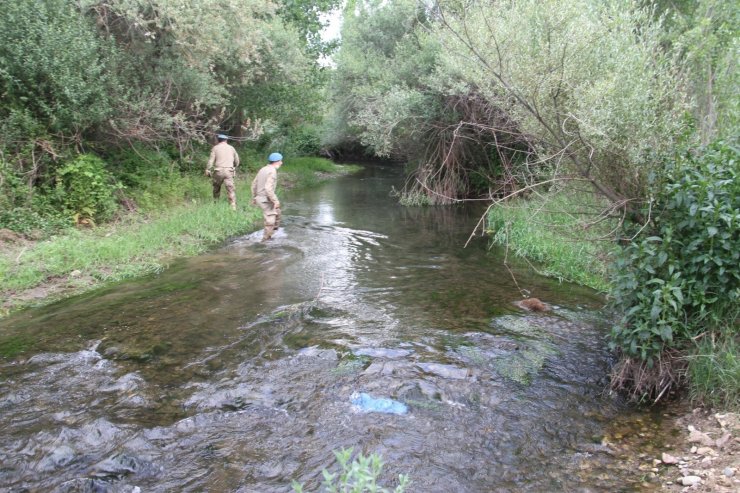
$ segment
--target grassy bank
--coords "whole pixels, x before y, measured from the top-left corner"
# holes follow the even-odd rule
[[[494,207],[489,211],[487,228],[495,243],[508,248],[511,254],[528,259],[541,274],[587,286],[602,292],[608,292],[607,265],[614,251],[614,243],[609,241],[583,241],[589,238],[597,238],[608,233],[609,225],[606,221],[598,222],[599,204],[587,195],[561,192],[503,203]]]
[[[690,390],[690,397],[692,401],[707,404],[716,409],[723,409],[740,412],[740,339],[737,333],[737,327],[725,327],[720,336],[712,338],[704,337],[697,345],[694,351],[689,357],[688,368],[691,385]]]
[[[58,298],[82,292],[105,283],[134,277],[164,269],[171,258],[198,254],[227,238],[261,227],[261,213],[257,207],[249,205],[251,174],[240,174],[236,182],[238,211],[230,211],[224,196],[217,204],[212,201],[210,179],[189,175],[165,178],[162,183],[154,184],[147,190],[133,190],[130,194],[138,203],[147,204],[146,212],[121,214],[114,222],[87,229],[67,229],[50,238],[35,242],[21,239],[14,243],[1,244],[0,255],[0,316],[29,305],[43,304]],[[295,158],[281,170],[279,181],[281,189],[309,186],[336,174],[350,171],[350,167],[340,167],[324,159],[312,158]]]
[[[488,230],[495,243],[508,248],[509,254],[528,259],[539,272],[545,275],[579,283],[616,297],[618,285],[614,282],[616,269],[608,272],[620,251],[613,241],[606,240],[617,225],[601,219],[598,212],[604,209],[586,195],[562,192],[511,201],[492,208],[488,215]],[[671,353],[682,373],[676,379],[684,385],[676,395],[683,395],[695,405],[702,404],[715,409],[737,411],[740,407],[740,360],[738,353],[740,338],[737,325],[738,308],[722,310],[718,308],[702,319],[691,322],[683,319],[671,324],[672,335],[677,341],[680,336],[685,341],[671,346],[679,350]],[[650,305],[647,310],[653,309],[662,298],[658,297],[663,291],[654,287],[670,281],[670,276],[656,269],[650,276],[657,280],[636,282],[630,289],[638,290],[646,283]],[[654,333],[663,329],[660,318],[644,323],[643,332]],[[643,262],[638,269],[630,267],[630,271],[642,272],[654,268]],[[631,359],[639,363],[646,373],[650,367],[636,356]],[[666,242],[653,242],[656,246],[671,246]],[[650,258],[659,259],[660,251],[656,251]],[[683,233],[682,241],[694,241]],[[702,247],[700,254],[706,255],[709,248]],[[722,296],[728,297],[732,294],[725,290]],[[675,254],[670,254],[671,260],[679,257]],[[649,395],[643,401],[653,402]],[[639,332],[628,328],[628,333]],[[680,217],[691,216],[689,212]]]

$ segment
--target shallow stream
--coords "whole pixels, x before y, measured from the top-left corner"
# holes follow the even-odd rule
[[[0,491],[116,492],[193,491],[228,492],[289,492],[292,479],[304,483],[307,491],[319,490],[322,468],[337,469],[333,451],[352,446],[356,452],[380,453],[386,463],[381,481],[391,487],[400,472],[411,476],[413,492],[559,491],[643,491],[646,487],[614,443],[626,433],[643,436],[657,425],[656,417],[635,411],[604,391],[610,361],[602,312],[603,299],[588,290],[536,276],[527,265],[503,266],[504,252],[490,248],[485,237],[478,236],[463,248],[482,211],[476,207],[404,208],[389,194],[403,179],[397,169],[379,165],[312,189],[284,194],[284,225],[270,244],[259,243],[260,232],[234,239],[203,256],[179,260],[159,275],[117,285],[1,320],[0,330],[33,341],[34,350],[12,361],[0,361]],[[359,393],[404,404],[405,414],[368,412],[351,401]],[[544,315],[524,312],[512,303],[521,298],[520,287],[554,307]],[[648,437],[639,446],[649,451]]]

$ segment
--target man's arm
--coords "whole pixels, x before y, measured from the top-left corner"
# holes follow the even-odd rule
[[[240,165],[240,158],[238,153],[235,148],[233,151],[234,155],[234,167],[236,167]]]
[[[256,204],[257,184],[257,175],[255,175],[251,185],[252,200],[251,201],[252,204]]]
[[[274,172],[270,173],[267,178],[265,186],[266,194],[268,198],[273,204],[275,208],[279,208],[280,204],[279,200],[275,194],[276,182],[277,174],[275,170],[273,170]]]
[[[212,148],[205,172],[206,176],[210,176],[212,168],[215,162],[216,157],[215,148]]]

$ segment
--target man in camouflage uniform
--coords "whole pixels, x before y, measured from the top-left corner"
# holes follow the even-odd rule
[[[235,167],[240,164],[239,156],[235,149],[227,143],[228,137],[220,133],[217,137],[218,143],[212,149],[205,173],[208,176],[212,178],[213,192],[213,196],[214,200],[218,200],[220,195],[221,186],[224,185],[226,189],[229,203],[232,210],[236,210],[236,201],[234,180],[235,174]]]
[[[275,194],[277,175],[277,170],[282,164],[283,156],[279,153],[271,153],[268,158],[269,163],[260,169],[256,175],[252,183],[251,188],[253,198],[252,203],[257,205],[263,210],[264,224],[264,232],[262,241],[266,241],[271,239],[273,232],[279,228],[281,213],[279,200]]]

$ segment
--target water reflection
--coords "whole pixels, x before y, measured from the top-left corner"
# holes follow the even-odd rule
[[[36,338],[35,353],[0,366],[0,463],[0,484],[12,491],[202,491],[288,492],[293,478],[316,490],[322,469],[333,462],[332,450],[344,447],[384,454],[387,479],[409,472],[417,492],[534,491],[600,491],[641,489],[630,469],[604,440],[612,420],[632,414],[602,392],[609,361],[597,312],[603,301],[587,290],[540,279],[525,268],[515,270],[518,282],[557,307],[547,315],[524,314],[513,305],[519,294],[498,253],[489,251],[483,238],[462,249],[481,211],[467,208],[402,208],[387,197],[400,178],[392,169],[370,168],[364,174],[286,197],[285,223],[272,242],[261,245],[259,232],[235,240],[208,255],[179,261],[159,276],[123,284],[38,310],[28,311],[0,323],[0,330]],[[357,392],[394,399],[409,407],[406,415],[355,412],[350,399]]]

